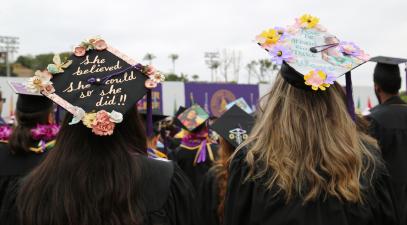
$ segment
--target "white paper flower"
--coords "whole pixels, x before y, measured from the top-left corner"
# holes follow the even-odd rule
[[[118,112],[113,110],[110,114],[110,121],[116,123],[121,123],[123,121],[123,117],[122,113]]]
[[[50,81],[52,77],[52,76],[49,72],[45,71],[41,71],[37,70],[34,76],[28,79],[25,85],[28,91],[34,93],[40,93],[43,89],[45,86],[52,85],[52,82]]]
[[[69,125],[71,125],[79,123],[85,115],[85,111],[81,108],[80,107],[76,107],[76,111],[75,114],[74,114],[72,119],[69,123]]]
[[[161,73],[159,72],[155,72],[153,75],[149,76],[150,79],[156,83],[160,83],[164,81],[165,80],[165,76]]]

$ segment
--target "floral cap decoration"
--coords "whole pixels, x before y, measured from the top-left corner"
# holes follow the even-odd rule
[[[347,41],[342,41],[335,36],[327,32],[327,29],[322,26],[319,22],[319,18],[313,16],[309,14],[305,14],[296,19],[294,24],[286,27],[275,27],[264,31],[256,37],[256,42],[264,49],[269,52],[272,61],[278,65],[287,64],[296,71],[304,76],[304,84],[309,86],[310,90],[318,91],[319,90],[324,91],[339,77],[364,63],[369,60],[369,56],[354,43]]]
[[[151,65],[145,66],[140,64],[109,45],[101,37],[93,37],[82,42],[74,48],[73,53],[68,59],[62,60],[59,55],[55,55],[52,63],[48,65],[46,69],[42,71],[36,71],[33,77],[29,78],[25,84],[27,90],[35,94],[41,94],[47,97],[65,109],[73,115],[71,125],[81,122],[87,127],[91,129],[94,134],[102,136],[109,135],[113,133],[115,125],[122,122],[124,113],[131,109],[146,93],[151,93],[149,90],[155,87],[165,79],[164,75],[155,69]]]

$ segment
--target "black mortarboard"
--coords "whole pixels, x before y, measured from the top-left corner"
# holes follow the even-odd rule
[[[170,116],[159,114],[161,113],[154,113],[153,111],[152,118],[152,122],[155,123],[159,122],[165,119]],[[147,113],[145,112],[141,112],[140,114],[142,119],[145,121],[147,120]]]
[[[389,93],[396,92],[400,89],[401,85],[401,78],[399,64],[407,63],[407,59],[381,56],[377,56],[370,59],[371,62],[375,62],[377,63],[375,67],[373,77],[374,75],[374,82],[380,84],[383,90]],[[407,76],[407,70],[406,73]]]
[[[108,114],[112,122],[116,123],[120,123],[125,113],[129,110],[147,93],[147,101],[151,100],[151,88],[155,87],[157,83],[163,80],[163,76],[150,66],[143,66],[112,47],[107,45],[105,41],[99,38],[92,38],[83,42],[74,49],[74,53],[65,60],[61,60],[57,54],[54,58],[53,63],[49,64],[46,71],[36,73],[37,78],[37,83],[41,83],[39,91],[51,99],[74,115],[74,120],[70,123],[76,123],[83,120],[84,124],[90,128],[90,124],[85,124],[89,119],[102,118],[93,114]],[[148,116],[147,121],[148,121],[147,128],[151,133],[151,116]],[[113,132],[96,132],[92,129],[97,135],[109,135]],[[31,82],[31,87],[35,88],[35,82]],[[151,108],[146,110],[151,115]],[[49,81],[49,77],[51,73],[53,78]]]
[[[185,110],[177,116],[177,118],[184,128],[189,131],[192,131],[204,124],[209,117],[208,113],[200,106],[197,104],[195,104]]]
[[[28,91],[24,84],[18,82],[10,81],[9,82],[10,86],[17,95],[18,93],[18,97],[16,105],[16,110],[20,112],[27,113],[34,113],[44,111],[49,109],[53,106],[53,102],[47,98],[41,95],[32,93]]]
[[[254,118],[239,107],[239,106],[235,105],[227,111],[219,118],[217,120],[211,127],[211,128],[231,144],[235,147],[239,146],[242,142],[246,140],[254,124]]]
[[[325,28],[319,24],[319,18],[306,14],[296,19],[294,24],[285,28],[277,27],[264,31],[256,37],[257,43],[264,49],[269,52],[272,61],[276,64],[281,66],[280,73],[286,82],[297,88],[312,91],[324,91],[340,76],[346,75],[347,97],[347,102],[348,110],[352,118],[355,119],[354,106],[352,94],[352,85],[350,71],[366,62],[370,58],[367,54],[352,42],[342,41],[335,36],[327,32]]]

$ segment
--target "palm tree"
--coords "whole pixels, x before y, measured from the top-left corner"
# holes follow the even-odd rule
[[[175,61],[180,57],[176,54],[170,54],[169,57],[171,60],[173,65],[172,72],[174,75],[175,73]]]
[[[214,81],[214,77],[216,72],[220,65],[220,62],[218,61],[212,61],[210,65],[209,66],[210,70],[211,68],[211,79],[212,83]]]
[[[152,62],[154,58],[155,60],[156,56],[155,56],[151,53],[147,53],[144,57],[143,60],[148,61],[149,61],[149,64],[152,65]]]
[[[253,60],[251,62],[246,65],[246,68],[248,72],[248,82],[250,85],[251,81],[251,78],[253,74],[256,74],[256,66],[258,65],[257,61]]]
[[[193,76],[192,74],[192,78],[194,81],[198,81],[199,77],[199,75],[195,74]]]

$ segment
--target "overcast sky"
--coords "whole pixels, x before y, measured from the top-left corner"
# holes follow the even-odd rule
[[[320,18],[320,22],[332,33],[341,39],[354,41],[371,55],[384,55],[407,58],[407,0],[352,0],[330,1],[326,0],[302,1],[286,0],[282,1],[262,0],[206,0],[202,1],[186,0],[124,0],[104,1],[67,0],[63,1],[51,0],[3,0],[0,4],[0,35],[20,36],[20,47],[19,54],[34,54],[52,52],[68,51],[82,40],[90,36],[101,35],[108,43],[140,62],[147,51],[157,56],[153,62],[157,68],[163,71],[170,71],[172,64],[167,55],[176,52],[180,57],[176,64],[176,71],[188,74],[198,74],[202,80],[209,80],[210,72],[204,62],[204,52],[226,49],[240,51],[242,55],[242,67],[253,59],[267,58],[267,54],[253,42],[255,36],[264,29],[278,25],[282,26],[293,24],[294,18],[306,13],[310,13]],[[371,85],[373,63],[358,68],[353,74],[356,85]],[[240,80],[247,80],[247,71],[241,68]]]

